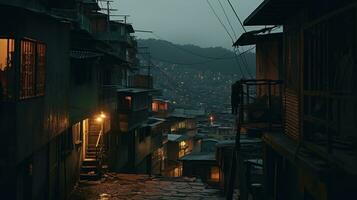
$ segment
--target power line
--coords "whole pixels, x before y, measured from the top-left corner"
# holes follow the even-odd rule
[[[230,38],[231,38],[232,42],[233,44],[234,42],[234,40],[226,27],[223,23],[221,19],[219,17],[215,11],[213,7],[209,1],[210,0],[206,0],[207,3],[214,14],[220,23],[223,27]],[[237,57],[236,53],[234,53],[236,63],[239,69],[242,76],[244,77],[244,73],[239,63],[239,61]]]
[[[241,54],[243,55],[240,56],[244,67],[247,73],[250,77],[251,78],[253,79],[253,76],[248,68],[248,63],[246,59],[245,55]],[[240,51],[237,47],[236,49],[240,55]]]
[[[231,0],[227,0],[230,6],[238,20],[244,31],[244,32],[248,32],[247,31],[244,26],[240,18],[234,8],[230,1]]]
[[[241,26],[245,33],[246,32],[247,32],[242,22],[234,8],[230,1],[231,0],[227,0],[230,6],[238,20]],[[250,77],[253,78],[253,77],[249,70],[248,69],[248,63],[246,58],[245,55],[242,55],[241,58],[243,64],[245,68],[245,69]],[[239,49],[237,48],[238,53],[240,53]],[[222,8],[223,10],[223,5]]]
[[[222,9],[224,14],[231,29],[235,37],[235,39],[237,39],[237,35],[232,25],[226,12],[221,2],[221,0],[218,0],[219,3]]]
[[[209,61],[193,63],[183,63],[172,61],[169,60],[156,57],[153,57],[152,55],[152,59],[155,60],[170,64],[183,65],[189,65],[187,66],[194,65],[205,64],[215,62],[213,61]],[[240,56],[245,54],[249,52],[255,48],[256,47],[253,47],[245,51],[238,54],[238,55],[234,52],[233,52],[236,56]],[[231,58],[235,59],[235,55],[234,57]]]
[[[214,61],[208,61],[193,63],[185,63],[170,61],[165,59],[154,57],[152,57],[154,60],[161,61],[166,63],[179,65],[192,66],[196,65],[205,64],[213,62]]]
[[[227,28],[224,24],[220,18],[217,14],[212,5],[209,1],[210,0],[206,0],[206,1],[209,6],[211,10],[218,20],[222,26],[225,30],[232,41],[234,44],[234,40],[232,36],[229,32]]]

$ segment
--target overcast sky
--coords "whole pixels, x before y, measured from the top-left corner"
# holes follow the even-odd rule
[[[126,14],[130,15],[128,22],[133,23],[134,29],[155,31],[154,32],[163,39],[176,43],[183,44],[193,44],[205,47],[212,47],[221,46],[227,48],[231,48],[231,40],[227,35],[224,29],[216,18],[205,0],[115,0],[111,5],[119,10],[115,14]],[[231,0],[240,18],[243,20],[264,0]],[[242,29],[239,23],[226,0],[220,0],[228,15],[234,29],[238,36],[242,33]],[[231,34],[234,35],[228,24],[218,0],[209,0],[219,16],[226,25]],[[140,38],[154,38],[152,34],[135,33]]]

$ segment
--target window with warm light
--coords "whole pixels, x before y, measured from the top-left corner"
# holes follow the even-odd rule
[[[15,50],[15,41],[12,39],[0,39],[0,97],[5,97],[3,98],[11,99],[13,96],[13,88],[14,70],[13,65]]]
[[[211,167],[210,179],[213,181],[219,181],[220,179],[220,172],[219,167]]]
[[[45,79],[46,57],[46,46],[43,44],[28,40],[21,40],[21,55],[20,78],[20,99],[24,99],[44,95],[45,91]]]
[[[167,106],[166,103],[160,103],[159,106],[159,110],[162,111],[166,111],[167,110]]]
[[[182,166],[178,166],[180,167],[176,167],[174,170],[174,177],[178,177],[182,176],[182,172],[183,170]]]
[[[125,105],[129,107],[130,109],[132,105],[132,97],[130,96],[126,96],[125,99]]]
[[[184,156],[188,153],[187,149],[188,145],[187,147],[187,142],[183,141],[179,143],[179,153],[178,157],[180,158]]]
[[[152,111],[154,112],[158,112],[159,110],[159,108],[158,103],[154,102],[152,104]]]

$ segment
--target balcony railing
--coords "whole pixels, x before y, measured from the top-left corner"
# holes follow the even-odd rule
[[[282,128],[283,120],[283,87],[283,81],[279,80],[241,80],[232,85],[232,113],[236,115],[236,137],[234,151],[232,156],[230,180],[228,182],[227,195],[227,199],[233,199],[233,193],[237,169],[239,165],[241,153],[241,134],[243,129],[248,130],[251,128],[258,129],[261,131],[270,131]]]
[[[279,80],[242,80],[235,83],[232,87],[232,113],[237,115],[239,119],[239,125],[244,128],[248,128],[252,126],[258,128],[265,129],[274,129],[282,127],[283,119],[283,82]]]

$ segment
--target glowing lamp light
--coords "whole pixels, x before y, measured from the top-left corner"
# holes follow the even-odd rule
[[[100,117],[103,119],[107,118],[106,117],[106,115],[102,112],[101,111]]]
[[[213,121],[214,119],[214,117],[212,116],[210,116],[210,121]]]
[[[103,118],[101,117],[97,117],[96,120],[98,122],[102,122],[103,120]]]

